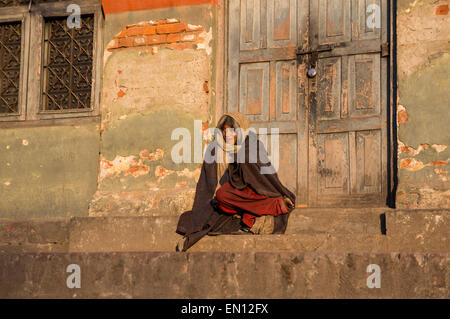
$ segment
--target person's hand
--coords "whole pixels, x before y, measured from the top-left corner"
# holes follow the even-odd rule
[[[293,208],[294,206],[294,205],[290,198],[286,197],[285,196],[284,201],[285,203],[288,208]]]

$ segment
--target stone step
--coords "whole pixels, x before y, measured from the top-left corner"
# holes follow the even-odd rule
[[[178,216],[164,216],[142,217],[76,217],[68,219],[57,219],[17,221],[6,220],[0,221],[0,251],[7,251],[11,252],[18,251],[68,251],[72,249],[80,250],[82,246],[95,246],[97,242],[104,242],[103,245],[110,245],[122,251],[131,245],[134,247],[139,246],[139,250],[151,243],[149,247],[155,247],[159,242],[166,251],[167,240],[172,245],[181,237],[174,232],[178,222]],[[296,210],[290,217],[286,234],[366,234],[375,235],[380,234],[379,213],[342,212],[333,210],[322,210],[318,211],[304,210]]]
[[[397,210],[386,213],[386,233],[390,236],[402,247],[409,250],[413,249],[418,246],[427,246],[442,247],[443,251],[450,251],[450,209],[438,209],[422,210]]]
[[[114,253],[46,253],[0,254],[0,298],[188,298],[192,299],[203,298],[264,298],[417,298],[450,298],[450,254],[422,253],[384,253],[264,252],[142,252]],[[79,265],[81,288],[67,288],[68,276],[74,276],[73,270],[66,271],[69,265]],[[367,284],[370,275],[373,279],[373,270],[368,269],[369,264],[379,266],[380,288],[369,288]]]
[[[291,216],[286,234],[282,236],[271,235],[243,236],[222,236],[203,239],[191,249],[202,251],[244,251],[248,249],[259,251],[352,251],[430,251],[445,252],[449,250],[446,233],[450,215],[444,211],[439,212],[419,211],[411,218],[408,212],[386,211],[387,236],[380,235],[380,214],[383,210],[362,211],[354,209],[338,210],[309,209],[297,211]],[[175,233],[178,217],[88,217],[54,220],[0,221],[0,252],[41,252],[96,251],[173,251],[181,236]],[[431,227],[426,221],[437,223],[438,227]],[[424,231],[419,232],[421,224]]]
[[[281,252],[285,251],[308,252],[432,252],[449,252],[449,247],[441,242],[428,241],[414,245],[407,245],[393,237],[384,235],[342,234],[298,234],[294,235],[234,235],[206,236],[189,249],[190,252],[241,252],[245,251],[264,252]],[[118,237],[108,240],[93,240],[92,238],[81,241],[70,241],[68,252],[110,252],[115,251],[119,252],[158,251],[174,251],[178,241],[182,244],[181,236],[176,237],[168,236],[165,241],[159,241],[147,235],[147,237],[131,241]]]
[[[383,206],[382,208],[333,208],[327,209],[319,208],[297,209],[291,215],[286,232],[288,234],[306,233],[310,232],[315,233],[327,233],[358,234],[370,234],[374,235],[381,234],[382,219],[381,215],[392,210]]]

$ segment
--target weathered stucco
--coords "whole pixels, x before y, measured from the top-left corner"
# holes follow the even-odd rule
[[[171,157],[171,149],[179,140],[171,140],[172,131],[177,128],[187,128],[194,138],[194,120],[201,120],[203,129],[212,124],[215,105],[210,93],[215,84],[213,69],[216,43],[212,40],[215,29],[214,6],[202,5],[142,11],[128,12],[108,15],[105,28],[105,51],[101,135],[100,168],[98,180],[98,189],[90,205],[90,216],[117,215],[155,215],[166,212],[178,213],[191,208],[196,182],[200,174],[200,163],[175,164]]]
[[[94,123],[80,125],[66,126],[0,129],[0,192],[2,200],[0,202],[0,218],[9,218],[20,219],[77,216],[88,216],[88,205],[96,189],[98,170],[99,134],[100,125]]]
[[[193,134],[194,120],[201,120],[203,130],[214,125],[216,118],[216,61],[219,39],[218,10],[217,5],[205,4],[107,14],[104,32],[104,65],[100,124],[63,125],[52,127],[9,128],[0,130],[0,191],[4,199],[0,205],[0,217],[22,218],[37,217],[99,215],[157,215],[165,212],[176,215],[192,206],[192,200],[200,170],[200,164],[175,164],[171,159],[171,149],[178,142],[170,140],[172,129],[185,127]],[[397,208],[432,208],[449,207],[450,199],[449,181],[450,135],[448,124],[450,99],[450,27],[447,0],[398,0],[398,30],[398,169]],[[167,31],[160,37],[158,27]]]
[[[450,146],[450,129],[448,125],[450,100],[449,90],[450,84],[450,18],[448,14],[448,1],[421,0],[421,1],[404,0],[398,2],[398,81],[399,93],[397,118],[398,122],[399,168],[398,173],[399,183],[397,193],[397,207],[404,208],[429,208],[450,207],[449,170]]]

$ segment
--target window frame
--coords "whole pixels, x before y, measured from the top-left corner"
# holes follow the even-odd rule
[[[13,121],[24,121],[26,118],[27,92],[27,80],[29,61],[29,40],[30,18],[28,13],[28,9],[22,6],[23,7],[16,7],[0,8],[0,23],[17,22],[21,22],[21,50],[19,80],[18,105],[18,113],[0,113],[0,122]]]
[[[22,51],[21,72],[19,98],[19,114],[8,116],[0,115],[0,122],[21,122],[51,120],[65,120],[96,117],[100,115],[103,63],[103,49],[104,17],[100,0],[70,0],[67,1],[33,4],[29,12],[28,6],[20,6],[4,8],[0,8],[0,22],[22,21]],[[92,76],[90,109],[76,109],[60,111],[42,111],[44,74],[44,38],[45,18],[70,16],[71,12],[65,12],[70,4],[78,4],[81,9],[81,15],[90,14],[94,16]]]

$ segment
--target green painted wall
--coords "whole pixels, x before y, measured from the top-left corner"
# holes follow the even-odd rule
[[[398,121],[399,167],[398,171],[399,183],[397,194],[397,207],[404,208],[433,208],[450,207],[450,185],[449,181],[450,137],[449,117],[450,113],[450,19],[448,14],[439,14],[439,9],[449,5],[447,1],[421,0],[417,1],[407,0],[399,0],[398,5],[398,94]]]
[[[171,132],[177,128],[188,128],[193,138],[194,120],[199,120],[205,125],[211,126],[214,121],[215,107],[215,100],[210,93],[215,86],[216,24],[216,6],[202,5],[112,14],[107,16],[105,30],[105,54],[103,86],[100,175],[98,189],[91,203],[90,216],[117,215],[154,215],[160,212],[178,214],[191,208],[196,182],[199,176],[201,164],[197,163],[185,164],[177,164],[172,161],[171,154],[172,147],[179,141],[171,141]],[[190,48],[178,50],[162,46],[154,53],[149,46],[108,50],[115,36],[135,24],[157,21],[166,19],[176,19],[181,23],[203,27],[205,31],[205,48]],[[141,156],[146,153],[162,152],[154,159]],[[205,90],[206,81],[209,89]]]
[[[177,141],[172,141],[170,135],[173,129],[180,127],[188,128],[192,134],[194,120],[201,120],[206,127],[214,126],[216,110],[215,99],[212,93],[216,87],[217,7],[203,5],[113,14],[107,16],[104,34],[105,48],[126,26],[151,20],[176,19],[180,22],[203,27],[212,40],[207,43],[210,50],[200,49],[177,50],[162,48],[155,54],[144,49],[134,48],[110,52],[105,50],[101,113],[101,123],[44,127],[0,129],[0,218],[16,218],[116,215],[156,215],[161,211],[177,213],[190,208],[200,164],[174,164],[170,157],[171,150]],[[398,78],[399,96],[398,103],[399,181],[396,206],[404,208],[448,207],[450,200],[448,173],[448,163],[450,152],[450,129],[448,125],[450,98],[448,91],[450,79],[449,15],[436,15],[438,7],[449,2],[443,0],[398,0]],[[207,80],[209,93],[203,88]]]
[[[17,219],[78,216],[87,216],[89,203],[96,189],[98,172],[99,137],[98,124],[85,124],[77,126],[67,126],[0,129],[0,218],[8,218]]]

